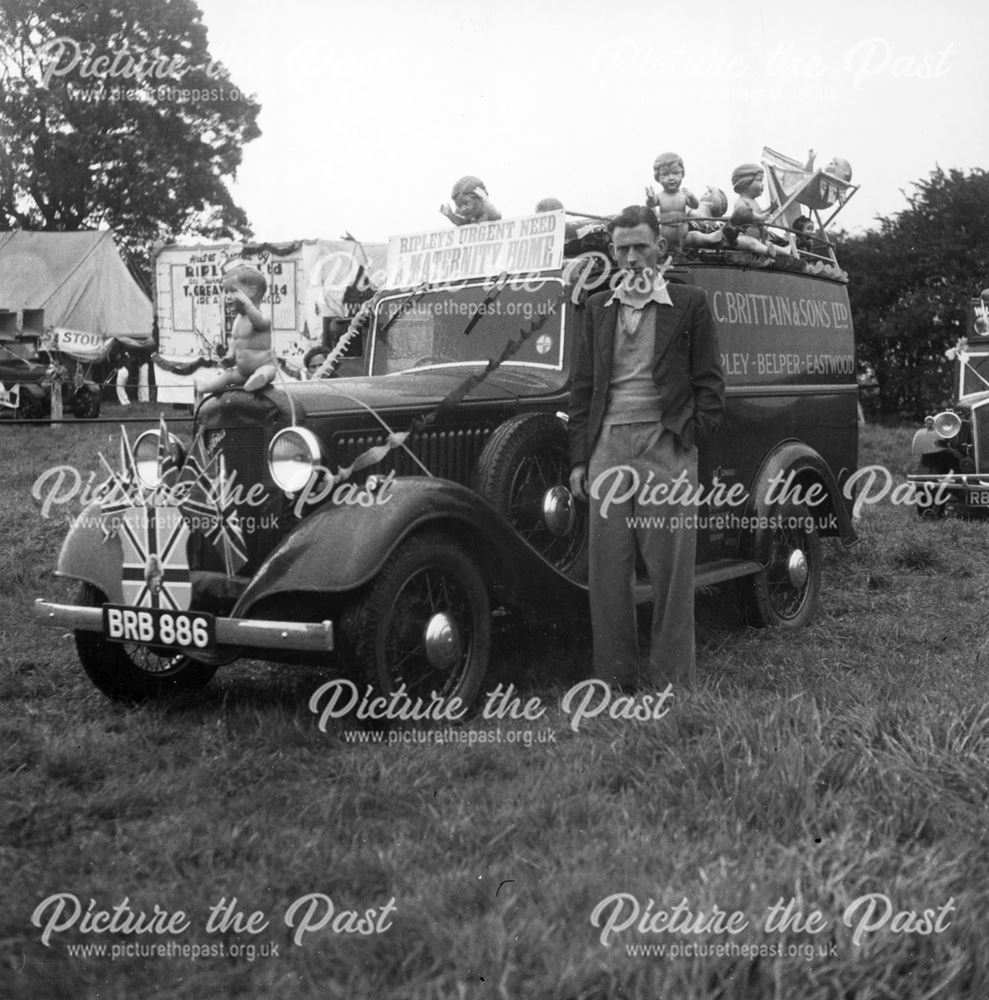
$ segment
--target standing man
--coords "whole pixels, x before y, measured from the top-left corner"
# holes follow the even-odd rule
[[[578,498],[590,499],[589,580],[595,675],[615,686],[629,688],[691,682],[695,675],[694,622],[694,579],[697,507],[673,503],[641,505],[642,487],[678,481],[697,489],[696,433],[716,430],[724,408],[724,382],[715,328],[704,291],[692,286],[666,283],[661,271],[667,247],[654,212],[643,206],[630,206],[610,223],[611,250],[623,273],[618,289],[594,294],[586,302],[577,348],[570,403],[571,490]],[[647,568],[654,597],[650,662],[645,678],[640,673],[633,588],[637,545]],[[681,527],[661,526],[657,519],[678,517]],[[634,523],[637,517],[653,518],[651,523]]]

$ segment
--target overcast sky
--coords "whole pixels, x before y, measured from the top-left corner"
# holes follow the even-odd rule
[[[764,145],[800,159],[814,146],[821,166],[837,154],[849,160],[861,189],[837,221],[856,231],[906,207],[903,190],[938,165],[968,170],[989,165],[986,99],[989,94],[989,5],[982,0],[947,0],[939,4],[882,0],[669,3],[640,0],[538,2],[454,0],[355,0],[351,3],[299,0],[248,6],[240,0],[200,0],[212,50],[229,68],[234,83],[260,100],[262,136],[247,146],[233,190],[261,241],[337,236],[346,229],[363,240],[384,240],[390,234],[447,226],[437,210],[459,175],[479,174],[503,216],[525,215],[541,197],[558,196],[568,209],[605,214],[642,199],[656,154],[672,149],[686,161],[685,186],[700,194],[708,184],[730,191],[730,171],[741,162],[758,160]]]

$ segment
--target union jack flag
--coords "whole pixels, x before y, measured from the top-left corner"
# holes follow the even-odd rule
[[[179,509],[172,507],[134,507],[125,511],[119,519],[118,534],[122,548],[122,580],[123,602],[131,606],[180,611],[188,609],[191,601],[191,587],[186,546],[189,532]]]
[[[101,452],[99,457],[109,474],[100,501],[101,513],[106,516],[102,528],[105,539],[111,537],[118,529],[120,520],[119,515],[131,508],[145,506],[146,502],[144,491],[137,474],[136,461],[125,429],[122,425],[120,444],[119,471],[113,469]]]
[[[247,554],[241,524],[234,503],[230,477],[228,477],[222,455],[210,454],[201,433],[196,438],[176,481],[181,490],[180,509],[190,522],[197,525],[205,537],[223,557],[227,575],[233,575],[247,562]]]

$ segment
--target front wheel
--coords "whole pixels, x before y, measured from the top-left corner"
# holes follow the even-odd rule
[[[342,623],[345,643],[356,668],[377,691],[387,695],[404,685],[407,697],[428,703],[433,693],[444,700],[457,697],[464,706],[470,706],[479,694],[487,671],[491,641],[491,610],[486,587],[474,562],[452,538],[434,531],[413,536],[400,545],[364,595],[345,612]]]
[[[159,651],[147,646],[110,641],[100,632],[76,630],[74,634],[77,651],[84,670],[99,690],[112,699],[139,704],[177,691],[197,689],[206,685],[216,671],[216,666],[201,663],[177,652]],[[91,584],[82,583],[77,602],[88,607],[100,607],[106,600],[105,595]]]
[[[934,503],[937,488],[930,490],[919,490],[916,505],[917,515],[924,519],[938,520],[945,517],[947,504],[943,502]],[[925,475],[947,475],[956,470],[951,467],[950,463],[939,462],[927,456],[921,456],[918,473]]]
[[[821,589],[822,556],[820,539],[813,518],[804,506],[791,504],[776,509],[769,520],[769,526],[756,540],[754,556],[764,565],[763,572],[741,579],[743,603],[751,621],[760,626],[793,629],[804,627],[814,616]]]
[[[101,399],[99,387],[88,385],[81,385],[73,394],[70,401],[70,410],[77,419],[94,419],[99,417],[101,409]]]

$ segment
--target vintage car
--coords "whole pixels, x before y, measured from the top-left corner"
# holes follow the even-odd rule
[[[70,375],[65,368],[34,352],[33,345],[15,343],[11,345],[0,344],[0,416],[14,417],[22,419],[42,419],[50,415],[52,384],[58,384],[62,395],[63,411],[79,418],[93,418],[99,416],[101,405],[100,387],[84,375],[83,370],[77,367],[75,375]]]
[[[111,697],[138,700],[207,682],[218,666],[245,657],[293,663],[335,662],[380,692],[473,702],[482,691],[490,657],[493,621],[586,623],[586,508],[570,495],[566,421],[575,337],[588,292],[616,278],[614,264],[598,252],[565,261],[563,213],[393,239],[388,284],[364,308],[370,376],[300,382],[251,393],[236,389],[206,399],[196,410],[194,444],[180,442],[162,427],[122,446],[122,470],[71,530],[58,561],[58,574],[80,581],[75,605],[36,602],[40,621],[74,631],[80,662],[95,684]],[[705,288],[718,326],[728,391],[724,429],[701,444],[700,479],[712,496],[699,509],[697,585],[737,589],[756,623],[796,629],[813,616],[821,584],[821,535],[856,540],[842,486],[857,464],[856,384],[853,336],[845,282],[838,272],[809,275],[795,263],[776,266],[743,254],[698,252],[667,272],[667,279]]]
[[[919,470],[906,478],[915,487],[918,515],[930,518],[942,518],[949,509],[961,516],[980,517],[989,514],[989,289],[972,301],[968,317],[968,335],[946,353],[955,363],[952,393],[953,403],[949,408],[925,418],[924,426],[914,434],[911,450]]]

